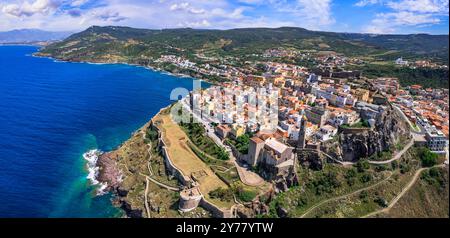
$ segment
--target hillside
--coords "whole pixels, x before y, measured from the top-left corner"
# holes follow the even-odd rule
[[[82,32],[72,35],[63,42],[54,44],[44,49],[42,53],[48,53],[60,58],[71,60],[77,60],[90,59],[89,55],[114,54],[124,58],[144,56],[155,56],[164,52],[181,51],[188,55],[201,51],[208,51],[213,54],[224,55],[237,55],[241,56],[247,54],[261,53],[268,49],[282,46],[308,50],[331,50],[351,56],[373,54],[380,54],[390,51],[397,51],[406,55],[431,57],[448,62],[448,35],[435,36],[431,35],[375,35],[338,33],[311,31],[301,28],[286,27],[273,29],[269,28],[255,28],[224,30],[173,29],[161,30],[136,29],[127,27],[101,27],[93,26]],[[69,52],[62,49],[71,49]]]
[[[138,29],[126,27],[103,27],[93,26],[82,32],[72,35],[64,40],[50,45],[42,49],[38,55],[53,57],[64,61],[111,63],[128,63],[149,66],[178,74],[182,74],[211,81],[223,81],[224,77],[207,73],[208,69],[200,70],[194,70],[176,66],[173,59],[160,61],[162,55],[169,55],[195,63],[199,66],[212,65],[217,69],[225,65],[241,69],[250,62],[270,61],[275,60],[279,62],[298,64],[312,69],[319,63],[314,60],[322,55],[338,54],[363,60],[364,64],[349,64],[345,66],[345,70],[359,70],[366,76],[370,78],[379,77],[398,77],[403,86],[415,84],[420,84],[426,87],[448,87],[448,68],[414,68],[400,67],[394,64],[394,60],[400,56],[412,62],[419,60],[429,60],[437,63],[448,64],[448,35],[428,35],[424,34],[410,35],[378,35],[339,33],[312,31],[301,28],[286,27],[280,28],[254,28],[223,30],[171,29],[159,30]],[[268,58],[263,56],[267,50],[280,49],[296,53],[288,58]],[[244,70],[252,71],[252,67],[248,67]]]
[[[405,57],[417,55],[419,56],[435,58],[448,62],[449,39],[448,35],[413,34],[407,35],[382,35],[360,34],[343,34],[350,40],[360,42],[393,51],[398,51],[397,53],[393,53],[386,59],[395,59],[394,57],[404,56]]]
[[[427,171],[422,174],[420,179],[404,197],[387,213],[378,215],[380,217],[401,218],[414,218],[412,217],[421,218],[427,217],[432,218],[449,218],[449,205],[448,201],[449,197],[448,168],[442,168],[440,169],[434,169],[430,171]]]

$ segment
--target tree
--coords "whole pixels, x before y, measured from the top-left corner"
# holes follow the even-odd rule
[[[360,177],[361,182],[366,183],[371,181],[372,179],[372,175],[368,173],[364,173],[361,177],[361,179]]]
[[[387,201],[383,198],[382,197],[378,197],[373,201],[376,203],[380,206],[383,207],[387,207],[388,205]]]
[[[366,172],[364,171],[370,168],[369,162],[368,164],[368,161],[365,160],[362,160],[358,161],[356,165],[357,169],[358,172],[361,173]]]
[[[209,191],[209,196],[214,199],[219,199],[222,201],[232,201],[233,199],[233,191],[232,189],[219,187],[219,188],[216,189],[210,192]]]
[[[356,179],[357,173],[356,169],[352,168],[353,169],[348,170],[345,176],[346,180],[347,180],[347,184],[350,186],[352,186],[356,183]]]
[[[420,157],[422,164],[423,167],[432,167],[437,164],[438,156],[437,154],[432,152],[428,149],[427,148],[423,148],[420,152]]]
[[[236,149],[242,154],[247,154],[248,152],[250,140],[250,136],[249,134],[245,134],[241,136],[239,136],[236,140]]]
[[[229,160],[229,156],[227,152],[224,149],[220,148],[217,154],[217,158],[220,160]]]

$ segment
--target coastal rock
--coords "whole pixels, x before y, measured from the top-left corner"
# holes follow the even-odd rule
[[[114,153],[105,153],[101,155],[100,154],[98,161],[97,160],[97,165],[99,168],[99,172],[98,179],[101,183],[105,183],[108,185],[108,189],[111,191],[117,190],[119,187],[122,180],[122,176],[121,172],[116,164],[116,162],[118,159],[118,155]]]

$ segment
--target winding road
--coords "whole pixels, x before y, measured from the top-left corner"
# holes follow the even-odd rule
[[[389,176],[386,178],[374,184],[364,188],[362,188],[347,194],[341,196],[328,199],[322,201],[309,208],[304,214],[300,216],[300,218],[304,218],[306,216],[311,212],[317,208],[329,202],[330,202],[342,199],[346,197],[354,195],[373,188],[376,187],[390,179],[392,177],[393,173],[391,172]]]
[[[414,139],[411,139],[410,141],[399,153],[395,154],[393,158],[389,160],[381,161],[375,161],[371,160],[367,161],[371,164],[378,165],[388,164],[392,162],[400,159],[402,155],[410,149],[414,144]]]
[[[374,216],[380,213],[389,212],[397,203],[413,186],[416,183],[420,176],[423,171],[433,168],[444,167],[445,165],[441,164],[443,165],[439,165],[429,168],[422,168],[417,171],[411,180],[402,190],[389,204],[388,207],[368,214],[362,217],[362,218],[366,218]]]

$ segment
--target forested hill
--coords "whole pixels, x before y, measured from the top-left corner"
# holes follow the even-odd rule
[[[93,26],[82,32],[72,35],[63,41],[49,46],[42,50],[43,54],[48,54],[61,59],[79,61],[99,60],[106,57],[123,60],[128,60],[138,57],[157,57],[162,54],[179,53],[189,56],[200,52],[218,56],[243,56],[251,54],[259,54],[270,48],[286,47],[302,50],[331,51],[351,56],[381,55],[385,58],[390,60],[396,57],[426,58],[441,62],[448,63],[448,51],[449,39],[448,35],[429,35],[425,34],[405,35],[379,35],[340,33],[312,31],[301,28],[288,27],[278,28],[254,28],[223,30],[201,30],[186,28],[180,29],[153,30],[111,26],[107,27]]]

